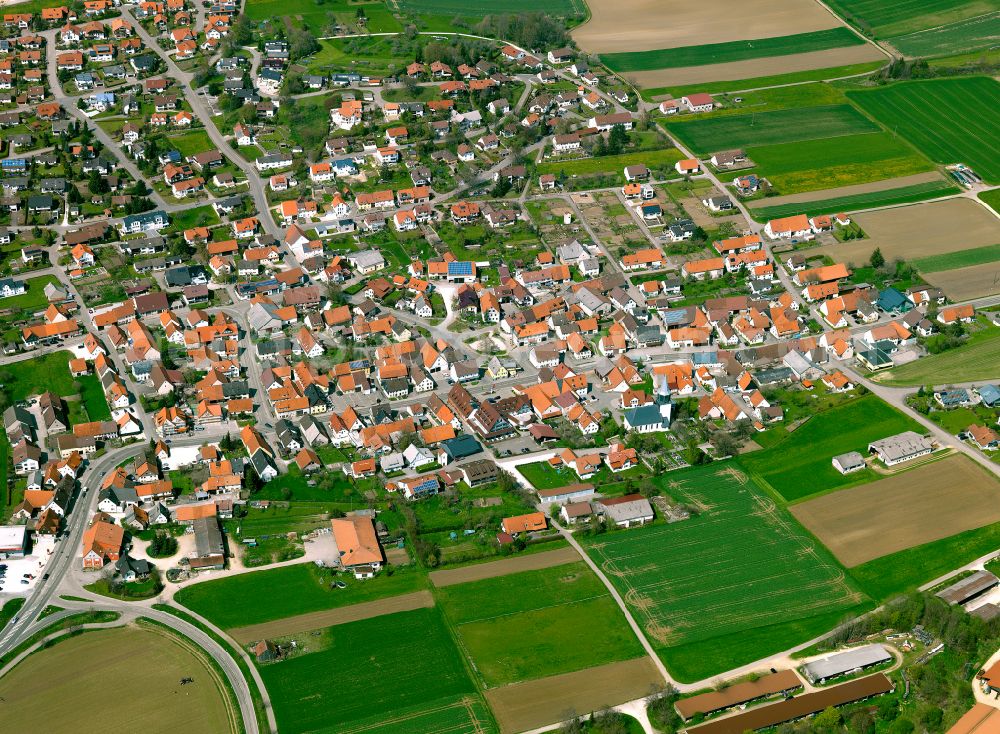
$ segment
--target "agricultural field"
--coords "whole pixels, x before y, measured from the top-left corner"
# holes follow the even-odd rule
[[[951,253],[920,258],[911,263],[924,274],[950,270],[999,261],[1000,259],[1000,246],[996,245],[974,248]],[[998,244],[1000,244],[1000,235],[998,235]]]
[[[904,386],[934,385],[948,383],[960,383],[995,379],[997,375],[997,366],[1000,362],[1000,328],[989,326],[977,331],[961,346],[896,367],[875,376],[876,381],[887,385]]]
[[[907,145],[884,132],[876,132],[748,148],[747,153],[757,165],[757,172],[767,178],[779,193],[788,194],[854,185],[923,173],[933,169],[933,165]]]
[[[532,553],[521,553],[515,556],[495,561],[467,565],[452,569],[435,570],[430,573],[430,579],[435,587],[440,588],[477,581],[520,572],[543,569],[574,562],[580,558],[576,551],[567,545],[556,549]]]
[[[965,198],[956,198],[857,214],[853,218],[869,238],[808,250],[807,255],[822,254],[843,262],[858,265],[867,262],[872,251],[878,246],[888,262],[898,258],[913,260],[997,244],[1000,240],[1000,223],[993,214],[976,202]]]
[[[829,5],[846,20],[862,30],[888,42],[907,55],[926,55],[959,51],[988,46],[995,42],[996,34],[977,27],[995,21],[1000,8],[994,0],[935,0],[917,5],[905,0],[832,0]]]
[[[142,694],[142,705],[118,707],[115,713],[115,728],[124,731],[183,731],[192,734],[217,734],[235,731],[233,715],[229,710],[225,683],[195,648],[156,628],[131,626],[112,629],[89,631],[79,636],[63,639],[50,649],[34,653],[0,680],[0,698],[4,703],[4,729],[10,731],[28,731],[37,728],[37,711],[45,710],[46,730],[56,732],[109,730],[107,701],[93,692],[106,686],[108,669]],[[194,682],[180,689],[177,681],[184,677],[194,677]],[[51,706],[53,699],[61,702],[59,706]]]
[[[850,568],[886,555],[995,523],[1000,522],[1000,481],[965,456],[954,456],[926,463],[916,468],[867,484],[794,505],[790,512],[846,566]]]
[[[1000,545],[1000,523],[995,523],[881,557],[850,569],[850,574],[873,599],[886,600],[903,593],[911,592],[926,583],[978,558],[995,552]]]
[[[762,451],[751,452],[740,457],[741,463],[758,483],[772,489],[788,502],[835,489],[871,481],[878,477],[871,468],[844,476],[832,467],[832,456],[852,451],[867,453],[868,442],[908,430],[922,431],[921,426],[874,395],[866,395],[815,415],[781,440]]]
[[[902,187],[868,191],[854,194],[801,202],[794,202],[782,204],[771,204],[772,199],[764,199],[768,206],[750,209],[755,219],[762,221],[804,213],[810,216],[843,212],[852,212],[857,210],[913,203],[952,195],[958,192],[958,186],[939,179]],[[893,179],[884,183],[891,183],[898,179]],[[866,188],[862,185],[857,188]]]
[[[361,582],[345,576],[339,579],[348,585],[345,589],[331,588],[330,583],[333,577],[328,570],[317,569],[313,564],[303,563],[276,569],[258,571],[185,586],[175,596],[176,602],[223,628],[243,627],[288,617],[426,589],[427,579],[423,573],[412,570],[397,569],[393,575],[382,574],[377,579]],[[269,593],[274,589],[282,589],[282,594]]]
[[[538,680],[486,690],[484,694],[492,707],[503,734],[514,734],[553,724],[565,719],[567,711],[583,712],[616,705],[643,697],[655,686],[661,686],[663,679],[652,660],[647,655],[629,660]]]
[[[970,166],[988,183],[1000,183],[1000,83],[987,77],[967,77],[963,78],[902,82],[872,90],[848,92],[849,98],[891,130],[912,144],[931,159],[941,164],[964,163]]]
[[[805,0],[778,3],[771,0],[750,0],[735,6],[722,0],[710,0],[700,3],[663,3],[656,0],[634,0],[624,3],[613,0],[588,0],[592,18],[571,33],[579,46],[588,53],[606,53],[640,51],[689,46],[695,28],[701,39],[710,44],[763,38],[778,35],[793,35],[832,28],[839,25],[838,21],[820,7]]]
[[[695,83],[691,83],[686,80],[679,84],[666,86],[645,87],[640,90],[641,96],[649,102],[671,97],[679,98],[691,93],[704,92],[717,95],[746,90],[769,91],[781,89],[780,85],[800,85],[807,82],[816,82],[860,75],[874,71],[884,65],[880,60],[860,63],[846,64],[825,68],[810,68],[800,71],[787,71],[772,74],[765,70],[766,76],[748,77],[745,71],[736,78],[718,79]],[[711,68],[718,70],[718,66]]]
[[[995,212],[1000,213],[1000,189],[992,189],[992,190],[981,192],[978,196],[978,198],[990,207]]]
[[[944,56],[960,51],[995,48],[996,40],[1000,32],[1000,12],[993,12],[941,26],[887,39],[889,43],[905,55],[915,57],[929,57]]]
[[[575,671],[642,656],[643,651],[607,590],[581,560],[569,564],[511,574],[438,589],[436,595],[471,662],[487,687],[496,687]],[[531,594],[521,593],[530,588]]]
[[[942,289],[953,301],[966,301],[1000,293],[1000,270],[994,262],[983,263],[983,264],[930,273],[924,278],[931,284]]]
[[[380,616],[434,606],[434,601],[429,591],[425,590],[367,602],[361,602],[345,606],[280,619],[265,623],[230,629],[227,631],[230,637],[242,644],[249,644],[258,640],[298,634]]]
[[[320,651],[298,654],[289,659],[258,667],[271,697],[279,730],[293,734],[301,732],[415,732],[412,722],[416,717],[428,731],[439,731],[444,723],[460,726],[453,731],[494,731],[493,724],[437,609],[421,609],[339,625],[328,639],[329,646]]]
[[[833,626],[844,616],[863,608],[868,602],[828,552],[803,532],[782,507],[777,506],[737,465],[676,471],[658,480],[666,493],[699,509],[697,516],[685,521],[586,538],[586,550],[615,584],[671,672],[684,681],[699,680],[789,647]]]
[[[786,36],[752,39],[646,51],[601,54],[601,61],[613,71],[622,73],[660,69],[739,62],[758,58],[782,56],[854,45],[863,45],[865,41],[846,27],[838,26],[829,29]]]
[[[671,121],[668,125],[669,131],[696,153],[705,154],[737,147],[748,148],[853,135],[879,131],[878,127],[850,105],[826,106],[784,110],[754,114],[711,117],[689,121]]]

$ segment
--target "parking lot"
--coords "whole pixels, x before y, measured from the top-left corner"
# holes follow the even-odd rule
[[[29,596],[41,579],[44,573],[44,569],[51,555],[52,544],[36,545],[31,554],[20,558],[0,559],[0,565],[6,565],[5,573],[0,580],[0,605],[13,598]],[[27,573],[35,578],[26,578]]]

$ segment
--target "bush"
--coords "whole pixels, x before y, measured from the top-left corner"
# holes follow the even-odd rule
[[[154,536],[147,550],[147,554],[151,557],[160,558],[171,556],[177,552],[178,547],[178,543],[177,539],[168,533],[161,532],[157,532]]]

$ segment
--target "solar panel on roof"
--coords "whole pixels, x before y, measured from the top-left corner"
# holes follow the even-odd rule
[[[672,324],[681,323],[687,320],[688,316],[687,312],[683,310],[671,310],[669,311],[665,311],[660,314],[663,321],[667,324]]]
[[[472,268],[473,264],[470,262],[464,261],[452,262],[448,263],[448,275],[465,276],[472,275]]]

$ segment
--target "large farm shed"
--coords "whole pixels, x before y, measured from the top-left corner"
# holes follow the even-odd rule
[[[710,714],[763,698],[792,692],[802,687],[802,682],[793,670],[784,670],[776,673],[766,675],[756,680],[739,683],[721,690],[705,693],[677,701],[675,707],[682,718],[686,720],[698,714]]]
[[[1000,580],[993,573],[983,570],[975,573],[947,587],[935,595],[950,604],[964,604],[1000,584]]]
[[[887,693],[893,690],[892,682],[882,673],[873,675],[769,705],[758,707],[741,714],[716,720],[688,729],[689,734],[737,734],[767,728],[815,714],[829,707],[837,707]]]
[[[831,655],[807,664],[803,668],[806,675],[812,683],[820,683],[826,680],[893,660],[892,655],[880,644],[871,644]]]

